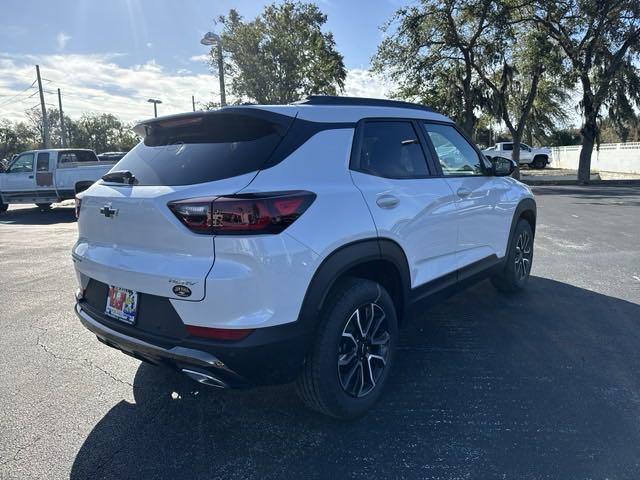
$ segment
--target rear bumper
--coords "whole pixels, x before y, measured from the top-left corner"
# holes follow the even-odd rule
[[[103,343],[140,360],[182,371],[193,379],[206,384],[224,388],[241,388],[258,385],[286,383],[294,380],[302,368],[311,334],[298,322],[276,327],[258,329],[241,341],[233,342],[214,341],[192,337],[180,338],[171,338],[156,336],[104,316],[81,299],[76,303],[75,311],[83,325]]]

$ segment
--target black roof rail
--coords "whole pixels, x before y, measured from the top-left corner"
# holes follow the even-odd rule
[[[319,95],[308,95],[305,99],[292,103],[303,105],[347,106],[364,106],[385,107],[408,108],[437,113],[434,109],[423,105],[404,101],[372,98],[339,96]]]

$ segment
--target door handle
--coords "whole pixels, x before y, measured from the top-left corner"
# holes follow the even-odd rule
[[[461,187],[456,192],[459,197],[463,198],[468,196],[471,194],[471,190],[467,189],[468,188]]]
[[[376,201],[377,205],[381,208],[389,209],[394,208],[398,204],[400,200],[396,197],[391,195],[382,195],[378,197]]]

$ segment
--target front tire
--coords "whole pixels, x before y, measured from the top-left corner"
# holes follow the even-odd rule
[[[380,397],[388,379],[398,335],[396,311],[390,296],[382,286],[370,280],[354,278],[348,278],[339,282],[331,291],[321,315],[315,342],[307,359],[304,369],[297,382],[297,392],[308,407],[334,418],[349,420],[361,417],[373,406]]]
[[[509,246],[504,266],[501,272],[491,277],[492,284],[500,291],[505,292],[514,292],[523,289],[528,282],[532,265],[533,255],[533,246],[534,238],[530,223],[523,219],[519,219]]]
[[[4,203],[1,199],[0,202],[0,214],[6,212],[8,209],[9,205]]]
[[[532,166],[536,169],[543,169],[546,167],[547,163],[547,158],[542,156],[539,156],[535,157],[532,163]]]

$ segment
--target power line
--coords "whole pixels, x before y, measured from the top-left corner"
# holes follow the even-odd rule
[[[34,80],[31,84],[31,85],[11,96],[10,98],[3,100],[3,103],[0,103],[0,107],[7,105],[15,98],[16,98],[28,90],[34,87],[36,80]]]

